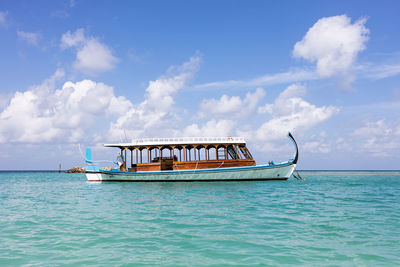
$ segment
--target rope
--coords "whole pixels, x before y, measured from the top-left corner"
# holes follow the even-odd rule
[[[297,173],[297,177],[296,174],[293,172],[294,179],[295,178],[299,180],[306,180],[302,178],[297,170],[294,171]]]
[[[224,164],[224,160],[220,165],[221,166],[216,167],[219,168]]]

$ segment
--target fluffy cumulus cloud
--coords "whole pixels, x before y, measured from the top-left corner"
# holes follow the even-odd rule
[[[319,19],[308,31],[301,41],[296,43],[293,50],[293,56],[299,58],[303,58],[312,62],[316,62],[318,74],[323,77],[329,77],[339,73],[344,73],[349,70],[356,59],[358,53],[365,49],[365,44],[368,39],[369,30],[365,27],[366,19],[362,18],[352,23],[350,18],[344,15],[328,17]]]
[[[223,95],[220,99],[212,99],[204,100],[200,106],[199,113],[205,117],[213,118],[202,123],[194,123],[184,128],[183,132],[185,136],[227,136],[232,135],[239,136],[243,136],[253,144],[256,150],[264,151],[277,151],[281,150],[283,141],[288,131],[293,131],[297,133],[304,132],[316,125],[327,120],[335,114],[339,112],[339,108],[332,106],[317,106],[310,103],[303,99],[307,91],[305,86],[298,84],[289,85],[272,103],[271,102],[259,107],[259,102],[265,95],[265,91],[260,88],[253,92],[248,92],[244,98],[236,96]],[[310,152],[321,153],[327,153],[331,150],[331,145],[326,143],[323,135],[318,135],[306,144],[306,150]],[[268,117],[260,122],[256,117],[255,110],[262,117]],[[247,119],[250,114],[254,114],[254,119],[250,120]]]
[[[166,73],[155,80],[149,82],[142,102],[134,104],[126,98],[115,96],[113,88],[108,85],[90,80],[75,82],[63,82],[65,74],[61,69],[40,85],[31,87],[23,92],[17,92],[12,96],[7,98],[6,104],[0,110],[0,143],[68,143],[100,141],[105,142],[114,142],[126,138],[174,136],[219,136],[240,135],[246,137],[259,147],[271,145],[268,149],[275,149],[272,145],[284,137],[288,130],[303,131],[328,119],[338,111],[338,107],[328,106],[317,107],[303,99],[307,91],[304,85],[294,84],[288,87],[272,102],[259,107],[260,101],[265,97],[265,91],[260,88],[241,97],[225,95],[215,99],[207,99],[201,102],[198,113],[205,121],[184,121],[180,109],[175,108],[175,99],[177,94],[191,82],[201,63],[201,56],[195,55],[182,65],[169,68]],[[86,40],[82,31],[66,37],[64,44],[68,47],[73,47]],[[308,143],[308,150],[314,150],[318,147],[323,154],[328,148],[321,150],[317,143]],[[247,119],[251,115],[260,117],[251,121]],[[98,126],[95,121],[102,121],[104,126]],[[109,126],[108,130],[101,130],[105,125]],[[96,134],[93,133],[92,128],[96,128]]]
[[[304,131],[317,124],[326,120],[339,111],[339,108],[332,106],[326,106],[318,107],[304,100],[302,97],[306,92],[306,87],[298,84],[293,84],[288,87],[275,99],[274,103],[259,107],[258,112],[262,114],[270,114],[270,119],[263,123],[256,131],[242,133],[253,139],[261,141],[272,141],[281,139],[286,135],[288,131]]]
[[[56,89],[56,83],[64,77],[64,71],[58,70],[53,76],[46,80],[40,86],[34,86],[23,92],[16,92],[7,105],[0,113],[0,142],[23,143],[45,143],[54,142],[65,143],[76,142],[89,137],[85,135],[85,131],[92,126],[94,122],[97,118],[112,115],[119,115],[126,111],[124,107],[129,108],[131,103],[123,97],[118,97],[114,96],[113,88],[107,85],[88,80],[84,80],[76,83],[66,81],[60,89]]]
[[[131,107],[130,109],[111,124],[108,137],[114,140],[118,140],[127,133],[130,136],[134,137],[153,136],[158,134],[160,129],[163,129],[163,135],[176,135],[173,129],[180,117],[174,111],[173,105],[175,104],[174,98],[178,92],[180,90],[187,85],[197,71],[199,67],[201,60],[200,56],[192,56],[189,61],[177,67],[170,67],[166,74],[153,81],[150,81],[146,90],[144,101]]]
[[[74,69],[86,74],[93,75],[113,69],[119,60],[114,56],[110,48],[101,42],[96,38],[85,35],[84,29],[79,29],[74,32],[69,31],[61,36],[61,49],[74,48],[76,49],[76,58],[73,64]]]
[[[260,100],[265,96],[265,92],[262,88],[258,88],[254,93],[248,92],[243,99],[238,96],[234,96],[222,95],[220,99],[205,99],[201,102],[200,106],[199,115],[202,117],[214,116],[233,117],[244,117],[248,116],[252,114],[256,108]]]
[[[145,99],[140,103],[135,105],[122,96],[115,96],[113,87],[90,80],[85,80],[77,82],[63,82],[65,74],[63,70],[59,70],[51,77],[45,80],[41,85],[33,86],[22,92],[17,92],[7,100],[0,111],[0,143],[64,143],[89,142],[100,137],[102,141],[118,141],[125,136],[135,137],[156,135],[161,128],[163,135],[177,135],[176,125],[180,118],[174,108],[174,98],[181,88],[186,86],[198,69],[201,61],[200,56],[194,56],[180,66],[169,68],[166,74],[153,81],[150,81],[145,93]],[[96,127],[95,122],[99,120],[110,125],[109,132],[93,134],[89,129]],[[219,122],[215,124],[223,126],[224,122]],[[57,83],[63,83],[59,88]],[[77,40],[71,40],[72,44]],[[211,122],[208,126],[213,127]]]
[[[18,39],[22,41],[24,41],[31,45],[36,46],[37,46],[39,41],[40,35],[37,33],[28,32],[20,31],[18,29],[17,33]]]

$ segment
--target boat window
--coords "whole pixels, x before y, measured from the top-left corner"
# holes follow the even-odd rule
[[[247,152],[247,149],[245,147],[241,147],[240,149],[244,158],[249,159],[250,158]]]
[[[248,159],[252,159],[253,158],[250,152],[247,148],[248,147],[244,147],[245,151],[246,158]]]
[[[121,166],[122,165],[124,161],[122,156],[120,155],[118,155],[116,160],[119,166]]]
[[[229,155],[231,159],[238,159],[238,156],[236,152],[233,147],[234,146],[229,146],[228,149],[228,155]]]

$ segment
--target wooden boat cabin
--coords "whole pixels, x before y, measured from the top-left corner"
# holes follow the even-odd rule
[[[116,147],[121,150],[119,158],[120,164],[119,170],[132,172],[143,171],[177,170],[192,169],[200,169],[219,168],[249,166],[255,166],[256,163],[246,146],[246,141],[240,137],[229,137],[211,137],[153,138],[139,139],[135,140],[131,143],[109,144],[103,145],[106,147]]]

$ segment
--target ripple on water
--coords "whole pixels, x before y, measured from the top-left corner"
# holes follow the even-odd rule
[[[400,173],[332,172],[305,172],[306,181],[289,180],[285,181],[261,182],[174,183],[87,183],[84,176],[78,174],[0,172],[0,266],[84,265],[111,266],[148,265],[175,266],[206,265],[343,265],[396,265],[400,263],[400,246],[398,238],[400,234]]]

